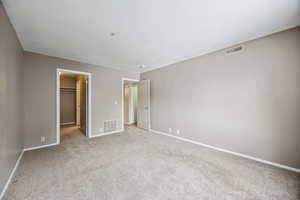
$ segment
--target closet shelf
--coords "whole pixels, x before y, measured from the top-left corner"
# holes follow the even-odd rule
[[[61,91],[76,91],[76,88],[60,88]]]

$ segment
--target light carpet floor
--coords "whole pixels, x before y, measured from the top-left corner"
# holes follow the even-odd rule
[[[61,145],[43,149],[25,152],[15,176],[5,196],[5,200],[300,200],[300,175],[295,173],[231,155],[188,143],[164,136],[148,132],[132,127],[127,127],[125,132],[92,139],[88,139],[75,128],[74,134],[68,134],[62,138]]]

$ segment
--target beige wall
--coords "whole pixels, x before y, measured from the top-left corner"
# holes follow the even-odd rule
[[[109,119],[117,119],[119,124],[119,129],[121,129],[121,119],[122,115],[121,100],[121,77],[139,78],[139,75],[120,71],[98,66],[86,64],[68,60],[28,52],[24,52],[24,101],[25,117],[24,122],[25,138],[24,142],[25,148],[37,146],[41,145],[41,136],[46,136],[46,144],[56,143],[56,75],[56,68],[61,68],[87,72],[92,72],[92,134],[100,134],[100,128],[103,128],[103,121]],[[115,101],[117,101],[118,105],[115,105]]]
[[[300,27],[245,43],[243,52],[227,55],[224,50],[192,59],[163,68],[142,74],[140,78],[151,79],[151,115],[152,129],[160,131],[167,132],[169,127],[182,130],[180,136],[218,147],[264,159],[300,169],[300,44]]]
[[[23,98],[22,89],[22,61],[23,51],[15,32],[11,25],[2,5],[0,1],[0,194],[8,178],[10,173],[14,166],[23,146],[23,111],[22,104]]]

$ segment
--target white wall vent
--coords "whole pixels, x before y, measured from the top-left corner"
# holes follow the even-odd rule
[[[109,132],[118,130],[117,129],[117,120],[108,120],[104,121],[104,127],[103,125],[104,129],[104,132]]]
[[[231,48],[227,50],[226,49],[226,54],[229,54],[238,52],[242,50],[243,48],[243,46],[238,46]]]

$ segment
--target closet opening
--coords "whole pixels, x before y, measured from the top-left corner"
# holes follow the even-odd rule
[[[81,72],[76,72],[68,70],[62,70],[58,70],[57,85],[57,143],[67,140],[69,138],[80,137],[84,136],[89,137],[90,135],[90,121],[91,123],[90,114],[90,78],[91,78],[90,74]]]

